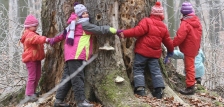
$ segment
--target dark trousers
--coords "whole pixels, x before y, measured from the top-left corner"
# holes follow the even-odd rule
[[[74,92],[75,100],[77,101],[81,101],[85,99],[84,84],[84,72],[83,70],[79,72],[76,76],[72,78],[66,83],[62,86],[58,88],[57,92],[56,93],[56,99],[59,99],[63,101],[65,98],[71,87],[72,87],[72,88]],[[81,60],[70,60],[68,61],[67,61],[65,65],[64,70],[62,77],[61,82],[65,79],[71,75],[82,65],[83,61]]]
[[[145,82],[144,71],[146,66],[148,66],[151,73],[151,76],[154,89],[155,88],[161,87],[165,87],[163,77],[161,72],[159,63],[157,58],[148,58],[136,53],[135,56],[134,61],[134,65],[133,69],[134,73],[134,82],[135,88],[141,86],[145,87]]]

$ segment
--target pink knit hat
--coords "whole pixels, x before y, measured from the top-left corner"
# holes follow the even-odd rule
[[[157,15],[164,16],[163,7],[162,7],[160,2],[156,2],[154,6],[152,7],[151,12],[152,15]]]
[[[24,23],[24,27],[30,27],[37,26],[39,23],[37,19],[36,20],[35,16],[31,15],[28,15],[26,18]]]

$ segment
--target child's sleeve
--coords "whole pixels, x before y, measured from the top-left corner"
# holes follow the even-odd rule
[[[200,50],[201,55],[202,59],[203,64],[205,60],[205,56],[202,50]]]
[[[145,18],[141,20],[138,24],[139,25],[137,25],[133,28],[127,29],[123,31],[124,37],[137,37],[145,35],[147,32],[148,34],[149,25],[147,23],[147,19]]]
[[[114,28],[109,26],[99,26],[92,24],[87,21],[82,23],[83,30],[90,32],[94,34],[98,34],[102,35],[107,34],[112,34],[110,35],[115,34],[116,34],[117,30],[117,29]]]
[[[173,45],[174,47],[178,46],[184,41],[187,36],[188,32],[189,32],[187,26],[187,22],[183,21],[182,21],[178,30],[175,37],[174,37],[173,41]]]
[[[29,44],[42,44],[46,43],[46,39],[48,39],[44,36],[41,36],[35,33],[31,33],[31,35],[34,35],[29,38],[27,38],[25,42]]]
[[[174,50],[173,56],[170,58],[179,59],[184,59],[184,54],[178,50]]]
[[[66,32],[67,32],[66,29],[65,30],[61,32],[57,35],[54,37],[54,42],[56,43],[61,41],[65,39],[66,37],[65,31]]]
[[[171,39],[167,28],[166,27],[166,31],[164,36],[162,42],[165,46],[166,47],[168,52],[173,52],[174,50],[173,42],[172,39]]]

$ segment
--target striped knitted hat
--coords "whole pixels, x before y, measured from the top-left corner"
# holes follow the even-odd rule
[[[184,15],[187,15],[194,12],[193,8],[190,2],[183,2],[182,5],[181,9],[181,13]]]
[[[152,15],[157,15],[164,16],[163,7],[162,7],[160,2],[156,2],[154,6],[152,7],[151,12]]]

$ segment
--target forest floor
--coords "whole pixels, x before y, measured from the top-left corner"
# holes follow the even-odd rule
[[[152,97],[152,95],[147,92],[148,94],[148,96],[144,97],[140,97],[136,95],[135,95],[139,100],[141,102],[149,104],[149,106],[154,107],[224,107],[224,99],[218,94],[214,91],[210,91],[206,89],[201,85],[196,85],[197,90],[195,94],[193,95],[182,95],[175,90],[173,90],[183,101],[186,105],[183,104],[174,100],[174,97],[167,97],[165,92],[163,99],[157,99]],[[54,102],[55,98],[55,95],[51,95],[44,100],[44,102],[25,103],[24,105],[18,107],[53,107]],[[90,103],[94,104],[94,107],[106,107],[99,103],[92,102]],[[11,103],[7,106],[2,106],[3,107],[16,107],[16,103]],[[75,102],[70,102],[68,101],[66,102],[73,106],[71,107],[76,107],[76,106]],[[19,98],[13,98],[13,97],[8,100],[10,102],[17,102],[14,100]],[[0,107],[1,107],[1,105],[0,103]]]
[[[174,101],[174,97],[165,97],[164,95],[163,99],[157,99],[150,96],[152,95],[145,96],[147,97],[142,97],[135,95],[136,97],[140,99],[140,101],[148,104],[152,107],[223,107],[224,103],[224,99],[216,93],[215,92],[206,90],[203,86],[199,85],[196,85],[197,89],[196,93],[193,95],[181,95],[181,94],[177,92],[178,95],[187,105],[182,104],[179,102]],[[49,97],[42,103],[27,103],[22,107],[53,107],[54,100],[55,96],[53,95]],[[104,107],[104,106],[98,103],[92,102],[90,103],[94,104],[94,107]],[[66,102],[73,106],[74,107],[75,107],[76,104],[72,102]],[[14,106],[10,106],[8,107],[12,107]]]
[[[181,103],[174,100],[174,97],[166,97],[166,95],[164,95],[163,99],[157,99],[152,97],[150,93],[147,97],[140,97],[136,95],[135,96],[140,99],[140,101],[148,104],[152,107],[223,107],[224,105],[224,99],[215,92],[206,90],[203,86],[199,85],[196,85],[197,89],[196,93],[193,95],[181,95],[180,93],[176,92],[179,97],[188,105],[181,104]],[[55,101],[55,96],[53,95],[51,96],[49,96],[44,102],[40,103],[36,102],[32,103],[27,103],[21,106],[22,107],[53,107],[54,99]],[[92,102],[90,102],[94,104],[94,107],[106,107],[98,103]],[[16,107],[15,104],[15,103],[11,104],[8,105],[3,107]],[[74,107],[75,107],[76,104],[73,102],[66,102],[73,106]],[[14,98],[10,99],[11,102],[15,102],[12,99]]]
[[[177,94],[187,105],[182,104],[179,102],[174,101],[174,97],[163,97],[163,99],[158,99],[150,97],[140,97],[136,96],[141,99],[142,99],[142,101],[147,103],[153,107],[189,107],[187,106],[192,107],[223,107],[224,102],[223,98],[216,93],[212,91],[207,91],[209,90],[204,89],[204,87],[200,85],[197,85],[197,90],[195,94],[193,95],[183,95],[177,92],[176,92]]]
[[[212,91],[208,90],[203,86],[199,84],[196,84],[196,93],[193,95],[183,95],[178,92],[177,89],[172,89],[174,92],[185,104],[182,103],[175,100],[174,95],[170,97],[167,96],[168,94],[169,93],[165,93],[163,98],[161,99],[157,99],[152,97],[152,96],[147,89],[147,92],[148,96],[144,97],[140,97],[136,95],[134,96],[138,98],[140,102],[147,103],[149,106],[154,107],[224,107],[224,103],[223,94],[222,96],[223,91],[221,90]],[[167,67],[169,71],[168,73],[167,71],[166,83],[171,84],[172,82],[172,85],[169,85],[169,86],[181,88],[184,88],[185,84],[183,84],[184,82],[183,83],[184,78],[173,69],[173,67]],[[55,95],[53,94],[45,99],[44,102],[41,102],[27,103],[19,107],[53,107],[54,102],[55,98]],[[19,97],[11,96],[13,97],[9,99],[6,101],[11,102],[11,103],[3,107],[15,107],[16,103],[12,103],[15,102],[19,102],[14,100],[19,98],[16,97]],[[90,103],[94,104],[94,107],[106,107],[99,103],[92,102]],[[74,107],[76,106],[75,102],[71,102],[67,101],[72,107]],[[0,106],[1,107],[1,103]]]

